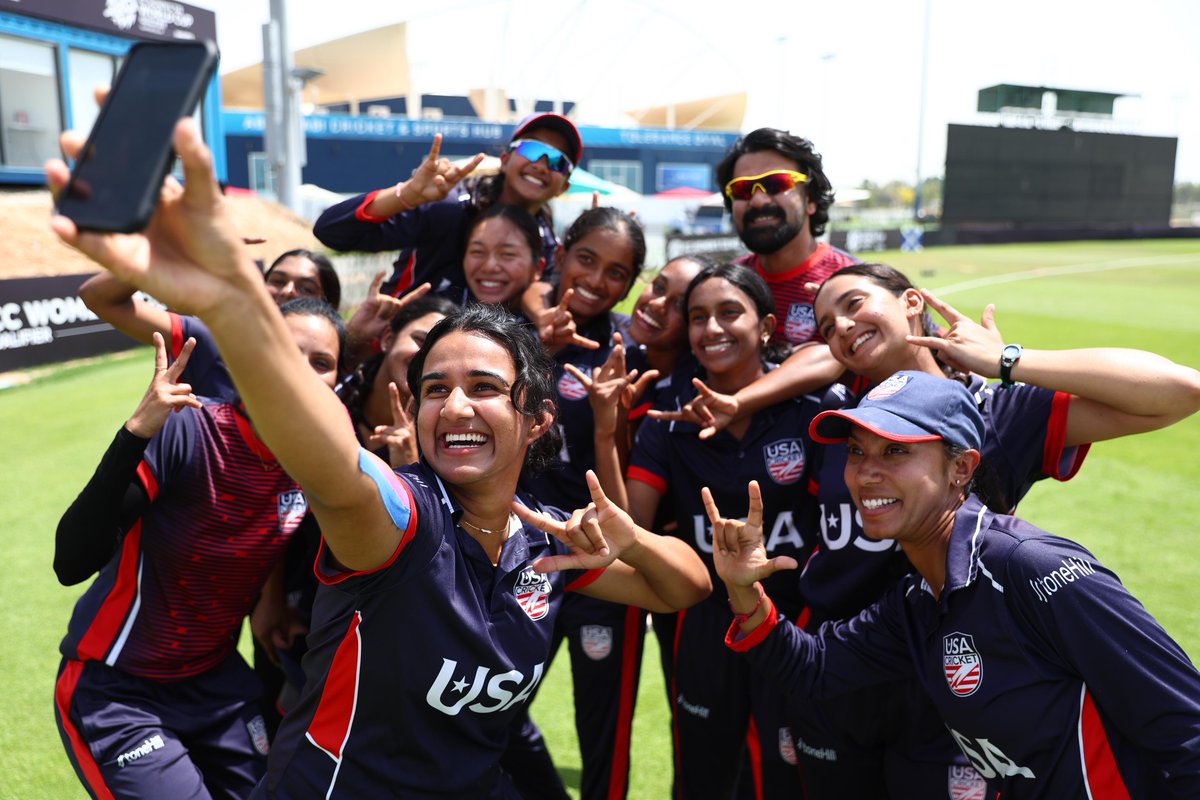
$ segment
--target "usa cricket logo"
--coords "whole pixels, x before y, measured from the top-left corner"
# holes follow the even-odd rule
[[[581,646],[586,656],[593,661],[603,660],[611,654],[613,642],[613,630],[611,626],[595,625],[584,625],[580,627]]]
[[[306,513],[308,508],[306,500],[302,492],[297,490],[280,493],[277,497],[277,510],[278,522],[280,530],[286,533],[291,533],[296,530]]]
[[[798,481],[803,474],[806,462],[805,453],[802,442],[798,439],[793,438],[778,441],[765,445],[763,449],[765,464],[772,480],[778,485],[789,485]]]
[[[532,567],[527,567],[518,577],[514,590],[514,595],[519,605],[531,620],[537,621],[547,616],[549,609],[549,599],[551,592],[551,584],[546,576],[535,572]]]
[[[563,398],[573,400],[579,400],[587,397],[588,390],[575,376],[568,372],[564,372],[558,383],[558,392]]]
[[[952,693],[959,697],[968,697],[977,691],[982,681],[982,658],[975,646],[971,635],[956,632],[943,636],[943,662],[945,678]]]
[[[873,400],[880,400],[895,394],[908,384],[912,376],[896,374],[888,378],[869,392],[866,399]]]
[[[986,782],[980,774],[972,767],[952,764],[949,768],[948,783],[948,795],[951,800],[985,800],[986,794]]]
[[[791,303],[789,307],[784,325],[784,336],[790,343],[805,343],[815,337],[816,330],[815,314],[811,305],[803,303]]]

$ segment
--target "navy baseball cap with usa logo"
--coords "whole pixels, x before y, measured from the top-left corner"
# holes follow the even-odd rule
[[[964,385],[955,380],[916,371],[902,371],[896,373],[869,391],[856,408],[825,411],[816,416],[810,425],[810,433],[815,442],[836,443],[847,440],[852,426],[857,426],[891,441],[912,442],[943,440],[954,445],[979,450],[984,436],[984,422],[974,398]]]

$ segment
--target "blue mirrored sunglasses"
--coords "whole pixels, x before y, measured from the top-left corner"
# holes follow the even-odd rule
[[[537,140],[522,139],[511,142],[509,150],[532,162],[546,157],[548,168],[568,177],[575,166],[569,157],[556,148]]]

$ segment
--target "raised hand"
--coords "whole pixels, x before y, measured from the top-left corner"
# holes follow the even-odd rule
[[[155,365],[154,374],[144,395],[132,415],[125,424],[126,429],[135,435],[147,439],[153,437],[165,424],[170,414],[186,407],[198,408],[202,405],[192,392],[190,384],[178,382],[179,376],[185,368],[196,345],[196,340],[189,337],[176,360],[169,365],[164,339],[161,333],[155,331],[152,335],[155,352]]]
[[[749,504],[747,519],[743,521],[722,517],[710,490],[705,486],[701,491],[702,500],[712,528],[714,564],[719,577],[730,587],[749,587],[779,570],[798,568],[797,560],[788,556],[768,557],[762,534],[763,506],[761,493],[758,481],[752,481],[748,484]]]
[[[636,546],[638,539],[637,529],[631,517],[607,498],[594,471],[588,469],[586,478],[592,501],[586,508],[576,510],[566,522],[558,520],[514,502],[513,509],[522,520],[555,537],[568,546],[571,552],[565,555],[552,556],[539,559],[532,564],[535,570],[542,573],[567,569],[596,569],[605,567],[622,554],[627,548]]]
[[[437,133],[434,137],[429,153],[422,163],[414,170],[409,180],[398,183],[394,190],[397,198],[410,209],[425,203],[440,201],[447,197],[452,187],[474,170],[485,157],[483,153],[479,153],[463,166],[459,167],[446,159],[439,157],[443,134]]]
[[[376,426],[372,434],[368,437],[367,444],[369,448],[375,449],[387,445],[390,465],[394,468],[417,461],[419,457],[415,426],[411,417],[404,409],[396,382],[389,382],[388,386],[389,398],[393,424]]]
[[[70,219],[55,215],[51,220],[51,228],[66,243],[108,269],[117,278],[144,291],[178,311],[203,316],[209,311],[226,307],[230,300],[253,291],[265,292],[260,272],[245,250],[212,171],[211,156],[193,119],[183,119],[175,126],[172,143],[182,162],[185,179],[183,187],[170,175],[164,182],[157,208],[147,228],[141,233],[123,234],[80,231]],[[54,193],[61,191],[70,177],[65,162],[54,158],[45,164],[48,184]],[[76,157],[84,142],[81,136],[69,132],[59,139],[66,157]]]
[[[599,349],[600,343],[578,334],[573,316],[568,308],[574,293],[574,289],[567,289],[558,304],[539,313],[534,321],[540,339],[545,349],[550,353],[572,344],[588,349]]]
[[[999,364],[1004,342],[994,320],[994,305],[988,304],[983,311],[980,324],[975,322],[923,288],[922,293],[927,305],[934,309],[950,326],[943,337],[929,336],[907,336],[910,343],[926,347],[936,352],[944,363],[962,372],[973,372],[989,378],[999,377]]]
[[[735,396],[717,392],[711,389],[699,378],[693,378],[692,383],[698,392],[697,396],[676,411],[658,410],[651,410],[647,413],[653,418],[669,421],[683,421],[692,423],[702,427],[698,435],[700,439],[709,439],[735,420],[739,411],[739,402]]]
[[[387,330],[391,320],[399,310],[412,301],[428,293],[432,289],[431,284],[424,283],[414,288],[399,298],[380,293],[379,289],[387,272],[379,270],[373,278],[366,297],[346,324],[348,342],[352,350],[356,350],[366,343],[381,339]]]

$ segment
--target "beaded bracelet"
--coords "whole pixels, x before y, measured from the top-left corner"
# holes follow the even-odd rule
[[[760,582],[756,582],[755,585],[758,589],[759,596],[757,601],[753,608],[748,612],[744,613],[739,613],[733,608],[731,599],[727,599],[734,618],[734,622],[740,626],[757,613],[766,598],[765,590]]]

